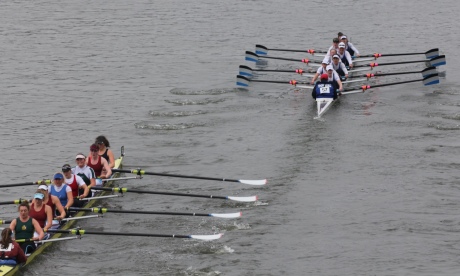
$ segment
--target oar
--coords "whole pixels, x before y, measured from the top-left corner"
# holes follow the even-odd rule
[[[19,199],[15,200],[9,201],[0,202],[0,205],[5,205],[20,204],[23,202],[29,202],[29,200],[23,199]]]
[[[420,63],[425,62],[427,67],[437,67],[446,64],[446,60],[445,55],[441,55],[430,59],[428,60],[405,61],[396,62],[382,63],[378,63],[374,62],[367,64],[359,65],[355,65],[354,68],[363,67],[369,67],[373,68],[378,66],[391,65],[407,64],[414,63]]]
[[[232,213],[219,214],[215,213],[193,213],[171,212],[148,211],[125,210],[112,209],[102,208],[82,208],[70,207],[69,210],[74,211],[83,211],[97,213],[101,214],[109,212],[113,213],[117,213],[140,214],[145,214],[162,215],[166,215],[189,216],[204,216],[208,217],[229,218],[237,218],[242,216],[242,212]]]
[[[430,59],[439,56],[439,50],[438,48],[434,48],[425,52],[421,52],[403,53],[383,54],[377,53],[365,55],[360,55],[360,57],[372,57],[377,58],[381,57],[398,56],[420,55],[423,54],[425,55],[427,59]]]
[[[316,53],[328,54],[327,53],[327,51],[316,50],[312,49],[300,50],[284,49],[268,48],[265,46],[258,44],[256,44],[256,54],[261,55],[267,55],[268,53],[268,51],[277,51],[292,52],[296,52],[307,53],[313,55]]]
[[[264,72],[287,73],[295,73],[304,76],[304,75],[309,76],[314,76],[314,73],[305,72],[303,69],[284,70],[264,69],[254,69],[248,66],[244,65],[239,65],[239,75],[244,76],[249,78],[253,76],[253,72]],[[390,73],[369,73],[361,75],[349,75],[348,79],[349,78],[368,78],[383,76],[399,75],[406,74],[410,74],[421,73],[424,77],[429,75],[439,73],[436,71],[436,67],[430,67],[423,70],[415,71],[396,72]]]
[[[63,241],[77,239],[81,239],[81,236],[75,236],[71,237],[67,237],[51,239],[36,241],[32,239],[23,239],[15,240],[16,242],[21,243],[25,242],[29,242],[33,241],[33,242],[38,244],[42,244],[50,242]]]
[[[309,65],[321,65],[322,61],[314,60],[306,59],[308,58],[302,59],[296,59],[288,58],[276,57],[260,56],[250,51],[246,51],[245,54],[245,60],[255,62],[259,61],[260,58],[269,59],[273,59],[289,61],[301,62],[306,64]]]
[[[164,192],[154,191],[138,190],[118,187],[114,188],[100,187],[91,187],[92,190],[101,190],[117,192],[124,193],[128,192],[137,193],[153,194],[164,195],[178,196],[191,197],[196,197],[207,198],[220,199],[236,201],[241,202],[253,202],[257,201],[258,197],[256,196],[239,197],[231,196],[215,196],[211,195],[191,194],[180,193]]]
[[[243,184],[254,185],[263,185],[267,183],[267,179],[259,180],[243,180],[235,179],[217,178],[211,177],[191,176],[187,175],[171,174],[162,173],[148,172],[138,169],[132,170],[112,169],[112,172],[129,173],[140,175],[149,175],[164,176],[168,177],[187,178],[195,179],[208,180],[212,180],[230,182],[238,182]]]
[[[175,238],[192,239],[207,240],[215,240],[220,238],[224,235],[222,233],[210,235],[185,235],[163,234],[144,233],[112,232],[89,231],[80,229],[58,230],[60,229],[48,229],[47,232],[52,233],[65,233],[78,235],[80,236],[85,234],[102,235],[126,236],[133,237],[131,236],[142,237],[152,237]]]
[[[372,57],[376,58],[381,57],[398,56],[417,55],[424,54],[428,60],[429,59],[439,56],[439,50],[438,48],[434,48],[424,52],[401,53],[385,54],[381,54],[377,53],[365,55],[360,55],[360,57]],[[267,55],[269,50],[270,51],[278,51],[291,52],[310,53],[308,54],[322,53],[327,54],[327,51],[319,51],[312,49],[303,50],[283,49],[268,48],[268,47],[258,44],[256,44],[256,54],[261,55]]]
[[[0,188],[12,187],[21,186],[36,185],[47,184],[51,184],[51,180],[38,180],[40,181],[30,182],[18,183],[14,184],[10,184],[0,185]]]
[[[435,75],[430,75],[421,79],[407,81],[403,81],[390,83],[373,85],[362,85],[360,89],[352,88],[348,89],[344,89],[344,92],[341,92],[340,95],[344,95],[349,94],[364,92],[369,89],[381,87],[409,83],[422,81],[425,86],[436,84],[440,83],[439,82],[439,78],[438,74],[433,74]]]
[[[239,86],[248,87],[250,82],[259,82],[270,83],[289,84],[295,86],[299,84],[305,84],[310,85],[310,82],[303,82],[295,80],[284,81],[264,80],[258,80],[250,79],[246,77],[239,75],[237,75],[237,80],[236,84]]]
[[[0,220],[0,225],[10,224],[12,221],[13,220]]]

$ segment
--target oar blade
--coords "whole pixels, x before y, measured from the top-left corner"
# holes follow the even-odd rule
[[[239,75],[237,75],[236,85],[237,84],[239,86],[248,87],[249,85],[250,80],[247,78],[243,76]]]
[[[258,197],[256,196],[240,197],[231,196],[227,196],[227,199],[240,202],[253,202],[257,201]]]
[[[439,50],[438,48],[434,48],[430,50],[425,53],[425,55],[427,59],[431,59],[439,56]]]
[[[268,53],[268,48],[262,45],[258,44],[256,44],[256,54],[259,55],[267,55]]]
[[[430,68],[425,68],[425,69],[421,71],[423,78],[433,75],[438,74],[436,67],[428,67]]]
[[[263,185],[267,184],[267,179],[262,179],[264,180],[239,180],[239,182],[243,184],[254,185]]]
[[[252,77],[253,75],[253,70],[249,67],[244,65],[240,65],[239,68],[239,75],[245,76],[248,77]]]
[[[427,67],[436,67],[444,65],[446,65],[446,60],[445,55],[443,55],[436,57],[431,59],[431,60],[427,62]]]
[[[223,233],[218,233],[220,234],[208,235],[190,235],[189,237],[192,239],[205,240],[209,241],[210,240],[215,240],[220,239],[223,235]]]
[[[246,61],[257,62],[259,61],[259,56],[256,54],[250,51],[246,51],[245,54],[245,59]]]
[[[423,84],[426,86],[436,84],[440,83],[439,82],[439,78],[438,74],[434,75],[431,75],[427,77],[426,76],[423,80]]]
[[[220,218],[238,218],[242,216],[242,212],[239,212],[235,213],[231,213],[219,214],[215,214],[211,213],[210,216]]]

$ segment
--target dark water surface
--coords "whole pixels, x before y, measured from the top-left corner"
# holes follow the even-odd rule
[[[25,275],[458,275],[460,271],[459,179],[458,174],[460,102],[458,58],[459,3],[451,0],[441,1],[247,1],[47,1],[7,1],[0,4],[1,93],[0,108],[0,148],[3,157],[1,163],[4,184],[47,179],[65,163],[72,162],[76,152],[86,152],[96,136],[103,134],[108,137],[116,154],[123,144],[126,149],[125,165],[129,168],[141,167],[150,171],[242,179],[269,179],[269,185],[259,188],[241,184],[149,176],[120,183],[123,187],[153,190],[223,195],[259,195],[257,204],[181,197],[127,194],[123,197],[104,201],[103,206],[133,210],[223,213],[242,211],[244,216],[236,221],[211,218],[108,214],[104,218],[83,221],[78,225],[87,230],[176,234],[197,234],[226,233],[222,239],[212,242],[173,239],[96,236],[56,244],[24,271]],[[259,44],[274,48],[305,49],[312,48],[327,49],[338,30],[348,34],[362,53],[422,52],[438,46],[447,57],[447,76],[440,85],[425,87],[417,82],[344,97],[325,116],[325,120],[313,120],[315,109],[309,92],[282,85],[255,83],[247,90],[235,88],[235,78],[240,64],[255,66],[244,61],[244,52]],[[0,201],[32,196],[34,190],[31,186],[0,189]],[[422,64],[381,67],[382,72],[424,69]],[[280,61],[269,61],[266,68],[297,68],[303,65]],[[16,217],[16,206],[2,206],[2,220]],[[267,74],[259,78],[285,80],[302,77],[286,74]],[[407,75],[378,79],[380,83],[420,77]],[[301,53],[271,53],[275,56],[304,58]],[[402,57],[378,60],[384,62],[412,58]]]

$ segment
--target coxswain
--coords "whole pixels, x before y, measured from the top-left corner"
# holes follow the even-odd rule
[[[115,158],[113,152],[110,148],[110,144],[107,138],[106,137],[101,135],[96,138],[95,143],[99,148],[98,154],[107,160],[109,164],[110,168],[114,168],[115,164]]]
[[[345,44],[342,42],[340,42],[339,45],[339,49],[337,53],[339,56],[341,60],[345,65],[346,66],[351,68],[353,67],[353,63],[352,58],[349,52],[345,50]]]
[[[342,35],[340,38],[341,42],[343,42],[345,45],[345,50],[349,52],[352,57],[354,56],[358,57],[360,56],[359,52],[355,46],[350,42],[348,40],[346,35]]]
[[[72,190],[68,185],[64,184],[64,177],[62,173],[56,173],[53,178],[53,185],[48,186],[49,195],[52,196],[56,196],[65,210],[65,214],[69,208],[73,205],[74,201],[72,194]],[[58,215],[63,215],[62,211],[61,213],[58,208],[57,211],[59,211]]]
[[[36,249],[36,245],[34,241],[38,241],[44,239],[44,233],[37,220],[36,220],[29,216],[30,207],[28,202],[22,202],[18,207],[19,217],[12,220],[10,224],[10,228],[14,233],[16,240],[23,239],[30,239],[33,241],[25,242],[21,243],[21,247],[25,254],[30,254]],[[35,236],[34,232],[38,233]]]
[[[43,203],[51,207],[53,216],[56,220],[61,220],[66,217],[66,213],[63,206],[60,201],[58,197],[54,195],[50,195],[48,190],[48,186],[43,184],[38,187],[38,190],[42,192],[44,195]],[[56,211],[58,210],[59,214],[58,216]],[[53,221],[53,225],[55,224]]]
[[[332,58],[332,62],[331,64],[333,68],[338,74],[341,78],[341,79],[345,78],[346,80],[348,77],[348,71],[344,63],[342,62],[341,61],[339,55],[335,54]]]
[[[52,222],[54,215],[50,206],[43,203],[43,200],[45,196],[43,192],[39,189],[35,194],[31,204],[30,207],[29,216],[35,219],[39,223],[40,227],[44,229],[46,233],[48,229],[52,227]]]
[[[316,83],[312,91],[312,96],[314,99],[321,98],[330,98],[337,99],[337,91],[336,86],[333,81],[329,81],[329,79],[328,74],[322,74],[321,77],[320,81]]]
[[[13,266],[19,264],[27,262],[27,258],[19,244],[13,240],[13,235],[12,237],[13,232],[10,228],[6,228],[1,231],[0,250],[0,265],[9,265]]]
[[[82,153],[78,153],[75,158],[76,162],[76,167],[72,168],[72,173],[82,178],[87,186],[91,189],[91,187],[95,187],[97,185],[96,180],[96,175],[93,169],[90,167],[86,165],[86,157]],[[88,195],[88,197],[92,197],[92,192],[90,191]]]
[[[112,173],[112,171],[106,159],[102,157],[98,154],[99,150],[99,146],[96,144],[92,144],[90,147],[90,155],[87,157],[86,164],[93,169],[97,177],[104,179],[109,178]]]

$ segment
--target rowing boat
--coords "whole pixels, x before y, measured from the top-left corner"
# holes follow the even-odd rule
[[[12,266],[2,265],[0,267],[0,276],[9,276],[14,275],[19,272],[20,269],[28,265],[33,262],[36,258],[38,256],[46,250],[51,244],[51,242],[46,242],[41,245],[27,258],[27,262],[25,264]],[[119,158],[115,160],[115,165],[114,169],[121,169],[124,155],[124,147],[121,147],[121,154]],[[72,228],[76,222],[76,220],[70,220],[58,228],[64,230],[68,230]],[[85,204],[84,208],[90,208],[97,203],[97,200],[89,200],[87,204]],[[63,233],[56,233],[51,236],[49,240],[57,239],[61,237]],[[74,216],[75,218],[82,217],[86,213],[83,211],[79,211]],[[113,185],[113,181],[106,181],[104,186],[108,187]],[[112,175],[111,179],[118,177],[120,173],[116,172]],[[103,191],[99,195],[103,195],[108,192]]]

